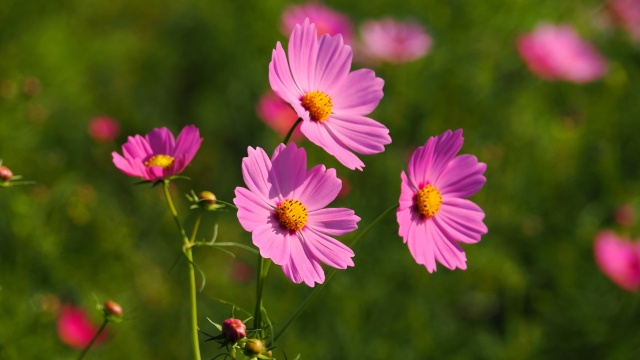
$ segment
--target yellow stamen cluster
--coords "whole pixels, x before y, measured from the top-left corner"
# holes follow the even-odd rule
[[[298,200],[285,200],[279,205],[276,210],[278,215],[278,219],[280,223],[288,229],[294,231],[299,230],[306,225],[308,217],[308,212],[306,207]]]
[[[155,155],[143,164],[147,167],[156,166],[158,166],[166,169],[172,165],[174,161],[174,157],[167,155]]]
[[[301,100],[302,106],[309,112],[311,119],[316,121],[321,122],[325,121],[331,114],[333,105],[332,100],[330,96],[324,92],[320,91],[313,91],[304,95]]]
[[[415,205],[419,213],[426,217],[430,218],[436,215],[439,210],[442,203],[442,197],[439,192],[434,186],[430,185],[425,185],[415,196]]]

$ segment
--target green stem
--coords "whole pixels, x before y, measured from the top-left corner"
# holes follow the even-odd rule
[[[292,322],[296,320],[299,316],[317,296],[336,273],[338,269],[334,268],[328,275],[323,283],[316,287],[298,307],[294,312],[281,326],[270,341],[268,346],[271,346],[283,333]],[[378,224],[386,215],[396,209],[397,209],[398,205],[394,205],[386,210],[373,221],[369,226],[359,233],[357,237],[352,242],[350,246],[353,250],[361,238],[362,238]]]
[[[84,357],[88,352],[99,336],[105,328],[108,322],[109,322],[106,316],[102,324],[87,346],[84,349],[80,355],[79,354],[78,360],[80,360],[84,358]]]
[[[190,299],[191,313],[191,335],[194,359],[197,360],[201,360],[198,336],[197,313],[196,288],[195,269],[194,269],[192,249],[191,245],[192,243],[187,236],[185,230],[180,221],[169,191],[169,187],[170,181],[166,178],[163,183],[163,187],[165,196],[172,215],[179,229],[184,244],[183,251],[188,260],[189,272]],[[195,229],[194,230],[194,238],[195,236]]]
[[[258,270],[257,274],[256,297],[256,302],[254,312],[254,329],[262,329],[262,298],[264,286],[265,279],[269,269],[270,261],[269,259],[265,259],[260,254],[258,257]]]
[[[297,126],[303,121],[302,118],[298,118],[297,120],[290,129],[285,137],[282,143],[286,145],[293,133]]]

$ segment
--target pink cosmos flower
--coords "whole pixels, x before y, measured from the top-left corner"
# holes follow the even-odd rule
[[[288,46],[288,60],[281,44],[278,42],[269,66],[269,78],[271,86],[276,94],[291,105],[299,117],[303,119],[301,131],[311,141],[335,157],[348,168],[362,170],[364,164],[353,152],[364,154],[374,154],[384,151],[384,145],[391,143],[388,129],[383,125],[367,117],[377,106],[383,95],[382,88],[385,82],[376,76],[372,70],[362,69],[350,72],[352,52],[350,47],[344,45],[340,35],[333,37],[325,34],[318,40],[315,27],[307,20],[301,25],[297,25],[291,35]]]
[[[401,22],[390,18],[386,18],[379,21],[367,21],[361,26],[360,31],[362,38],[362,43],[360,48],[363,56],[371,60],[378,61],[385,61],[391,63],[402,63],[416,60],[426,55],[430,49],[432,44],[432,38],[419,23],[412,21]]]
[[[621,238],[611,231],[601,231],[596,237],[594,247],[595,260],[601,271],[620,287],[628,291],[636,291],[640,290],[640,242],[633,243],[626,239]]]
[[[154,181],[172,176],[181,173],[192,160],[199,148],[203,139],[199,136],[199,131],[193,124],[183,128],[176,141],[171,132],[165,127],[154,129],[144,137],[137,135],[133,137],[129,136],[127,141],[122,147],[123,156],[116,152],[112,152],[113,161],[116,167],[129,176],[139,177],[149,181]]]
[[[429,138],[425,145],[418,148],[413,154],[409,162],[407,175],[403,170],[401,177],[401,192],[397,214],[397,220],[399,224],[399,234],[408,245],[410,251],[417,263],[425,266],[430,273],[436,270],[436,260],[451,270],[457,268],[466,269],[466,254],[457,242],[474,243],[480,241],[482,235],[487,233],[487,228],[483,222],[485,214],[479,206],[465,198],[471,196],[481,189],[486,180],[483,174],[486,169],[486,164],[479,162],[474,155],[457,155],[463,144],[462,130],[448,131],[438,136]]]
[[[608,6],[613,15],[619,22],[629,33],[634,41],[640,41],[640,0],[607,0]]]
[[[110,142],[114,140],[119,136],[120,132],[120,128],[119,123],[115,120],[109,117],[105,116],[98,116],[91,119],[88,129],[89,134],[93,140],[97,142],[104,143]]]
[[[317,31],[319,36],[326,34],[331,36],[342,35],[344,42],[350,44],[353,37],[353,23],[348,17],[334,10],[327,7],[319,2],[311,2],[301,5],[291,5],[283,12],[282,19],[282,30],[285,35],[289,35],[294,29],[296,25],[301,24],[308,18],[311,22],[316,24]]]
[[[572,27],[565,25],[557,26],[544,24],[539,26],[531,33],[523,35],[518,39],[517,46],[522,57],[529,69],[539,77],[549,80],[562,80],[580,83],[584,83],[596,80],[604,76],[607,69],[606,61],[591,44],[582,40]]]
[[[262,96],[259,101],[256,109],[259,117],[279,135],[284,138],[290,129],[298,118],[298,116],[289,105],[271,91],[269,91]],[[302,138],[302,134],[298,126],[294,131],[291,137],[292,140],[298,140]]]
[[[243,177],[248,188],[236,187],[234,202],[238,209],[238,219],[245,230],[252,233],[253,243],[259,248],[261,256],[272,259],[275,264],[281,265],[286,276],[295,283],[305,282],[308,286],[324,282],[325,277],[321,262],[333,267],[341,269],[355,265],[351,259],[354,255],[352,250],[332,237],[346,234],[356,229],[359,218],[352,210],[344,208],[325,208],[338,194],[341,188],[341,181],[337,178],[335,169],[326,169],[324,165],[318,165],[307,171],[306,151],[292,143],[287,146],[279,144],[270,160],[263,149],[248,147],[248,156],[243,159],[242,165]]]
[[[60,340],[68,346],[78,349],[84,349],[95,335],[100,327],[93,323],[83,309],[72,305],[65,305],[61,310],[57,322],[57,330]],[[106,334],[103,332],[96,340],[95,344],[103,343],[106,339]]]

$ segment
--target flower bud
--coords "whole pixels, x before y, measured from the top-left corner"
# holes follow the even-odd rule
[[[0,165],[0,181],[3,182],[8,181],[12,179],[13,175],[12,171],[8,168],[4,166]]]
[[[222,325],[222,333],[225,339],[234,342],[246,337],[246,325],[239,319],[231,318],[224,321]]]
[[[104,304],[104,311],[106,316],[110,317],[121,318],[123,314],[123,312],[122,308],[119,304],[112,300],[107,300]]]
[[[249,356],[254,356],[262,354],[262,353],[265,349],[265,345],[263,341],[259,339],[250,339],[246,342],[245,347],[245,353]]]
[[[198,196],[199,201],[204,204],[209,205],[215,205],[216,203],[217,198],[216,197],[212,192],[208,191],[202,191]]]

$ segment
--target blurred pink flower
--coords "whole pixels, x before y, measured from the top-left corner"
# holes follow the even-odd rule
[[[115,140],[119,136],[120,132],[120,128],[119,123],[115,120],[109,117],[105,116],[100,116],[92,118],[89,124],[88,129],[89,134],[94,141],[102,143],[110,142]]]
[[[114,151],[112,154],[114,165],[124,173],[130,176],[139,177],[149,181],[154,181],[172,176],[181,173],[191,161],[197,152],[203,139],[199,136],[199,131],[193,124],[183,128],[176,141],[173,135],[166,127],[154,129],[144,137],[137,135],[133,137],[129,136],[127,141],[122,147],[123,156]]]
[[[419,23],[412,21],[401,22],[390,18],[386,18],[378,21],[366,21],[360,28],[362,43],[360,47],[361,55],[367,59],[374,61],[385,61],[391,63],[402,63],[416,60],[426,55],[430,49],[432,44],[432,38]]]
[[[258,116],[280,136],[284,138],[292,126],[298,118],[298,116],[294,110],[285,102],[271,91],[269,91],[262,96],[259,101],[256,109]],[[302,133],[299,125],[295,130],[291,137],[291,140],[298,140],[302,138]]]
[[[565,25],[556,26],[544,24],[537,27],[533,32],[520,36],[517,43],[517,47],[528,68],[535,74],[544,79],[551,80],[562,80],[580,83],[584,83],[596,80],[604,76],[607,69],[606,61],[591,44],[581,39],[572,27]]]
[[[607,3],[610,10],[616,19],[629,33],[634,41],[640,41],[640,0],[608,0]]]
[[[594,247],[595,260],[601,271],[620,287],[628,291],[636,291],[640,290],[640,242],[631,243],[628,239],[621,238],[611,231],[601,231],[596,237]]]
[[[483,175],[486,169],[486,164],[479,162],[475,156],[468,154],[456,156],[463,144],[462,130],[453,131],[449,130],[439,136],[429,138],[425,145],[418,148],[410,159],[407,173],[401,172],[401,192],[397,214],[397,220],[399,224],[399,234],[408,245],[410,251],[417,263],[425,266],[429,272],[436,271],[436,260],[451,270],[457,268],[466,269],[466,254],[457,242],[470,244],[479,242],[482,235],[487,233],[487,228],[483,221],[485,214],[479,206],[465,198],[471,196],[481,189],[487,179]]]
[[[60,340],[68,346],[78,349],[84,349],[95,335],[100,327],[92,322],[84,309],[70,305],[64,305],[61,310],[57,322],[57,330]],[[95,345],[102,343],[106,340],[106,334],[103,332],[96,340]]]
[[[280,42],[276,44],[269,67],[269,78],[271,87],[276,94],[291,105],[299,117],[303,119],[300,130],[310,141],[321,147],[348,168],[362,170],[364,164],[353,152],[369,155],[384,152],[384,146],[391,142],[388,129],[380,123],[366,116],[375,109],[383,96],[382,89],[385,81],[375,76],[373,70],[361,69],[350,72],[352,56],[351,47],[344,45],[340,35],[333,37],[326,34],[318,39],[315,27],[308,19],[301,25],[297,25],[291,35],[288,46],[288,60]]]
[[[248,157],[243,158],[242,165],[243,178],[248,188],[236,187],[234,202],[238,209],[237,216],[243,228],[252,234],[253,243],[259,248],[262,257],[271,259],[276,264],[281,266],[286,276],[295,283],[304,283],[312,287],[317,283],[324,283],[325,277],[321,263],[340,269],[355,265],[351,258],[355,255],[351,249],[332,237],[346,234],[357,229],[357,222],[361,219],[349,208],[325,208],[329,203],[335,199],[341,189],[341,181],[337,178],[335,169],[326,169],[324,165],[318,165],[307,171],[306,151],[291,143],[287,146],[279,144],[270,160],[263,149],[248,147]]]
[[[310,21],[315,24],[319,36],[326,34],[333,36],[341,34],[345,43],[350,45],[353,38],[353,24],[350,18],[338,12],[327,7],[319,2],[313,1],[302,5],[291,5],[286,8],[282,16],[282,30],[284,35],[290,35],[297,24],[302,24],[307,17]]]

